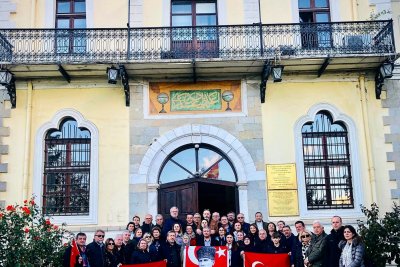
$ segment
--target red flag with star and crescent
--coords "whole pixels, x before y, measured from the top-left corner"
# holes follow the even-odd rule
[[[202,247],[200,246],[187,246],[185,252],[184,263],[183,267],[197,267],[199,266],[199,262],[197,256],[197,251]],[[214,264],[211,266],[216,267],[228,267],[228,250],[226,246],[215,246]]]
[[[70,267],[74,267],[76,263],[77,260],[77,256],[81,254],[80,253],[76,243],[75,239],[73,239],[71,245],[70,263]]]
[[[259,253],[245,252],[244,255],[244,266],[247,267],[289,267],[290,265],[290,259],[288,254],[287,253],[277,254],[269,254]]]

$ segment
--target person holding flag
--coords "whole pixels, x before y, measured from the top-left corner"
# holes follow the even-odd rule
[[[63,263],[63,267],[84,267],[89,266],[87,257],[86,252],[86,238],[87,238],[85,233],[80,232],[76,236],[76,238],[72,240],[71,245],[71,246],[67,248],[64,254]]]

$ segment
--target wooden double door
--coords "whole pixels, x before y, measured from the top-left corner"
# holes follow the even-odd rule
[[[178,207],[179,211],[179,218],[183,220],[186,218],[186,214],[193,214],[197,212],[201,214],[204,209],[210,209],[211,212],[217,211],[222,215],[230,211],[238,212],[238,192],[235,183],[204,178],[192,178],[181,181],[164,184],[160,186],[158,193],[158,212],[168,219],[170,213],[169,211],[172,206]]]

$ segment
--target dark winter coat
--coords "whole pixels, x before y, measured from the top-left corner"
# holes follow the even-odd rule
[[[86,249],[86,253],[88,258],[89,264],[92,267],[103,267],[105,262],[104,260],[105,256],[105,245],[101,246],[97,243],[93,241],[93,242],[88,245]]]
[[[104,266],[105,267],[115,267],[119,264],[118,259],[116,255],[108,251],[105,251]]]
[[[150,253],[146,250],[135,250],[132,255],[130,260],[130,264],[142,264],[151,262],[151,260]]]
[[[352,257],[352,262],[349,267],[364,267],[364,259],[363,261],[365,250],[365,246],[364,244],[359,237],[353,238],[351,251]],[[346,241],[343,240],[341,241],[340,241],[338,246],[342,251],[346,244]],[[343,260],[343,256],[341,255],[339,262],[339,267],[344,267],[344,265],[342,261]]]
[[[344,226],[343,226],[337,230],[332,229],[330,234],[326,237],[326,244],[325,263],[325,267],[335,267],[339,266],[339,261],[341,253],[341,249],[338,247],[339,241],[344,240],[343,229],[344,231]]]
[[[171,244],[167,241],[161,246],[163,258],[167,260],[167,267],[180,267],[181,264],[180,251],[181,250],[179,245],[174,242],[174,244]]]
[[[326,238],[327,234],[323,231],[319,236],[314,235],[312,238],[310,246],[307,251],[306,254],[310,263],[313,267],[320,267],[324,266],[324,260],[326,245]]]

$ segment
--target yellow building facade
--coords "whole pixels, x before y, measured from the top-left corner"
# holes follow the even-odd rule
[[[253,221],[255,212],[262,211],[265,220],[275,221],[282,219],[290,223],[300,219],[310,222],[318,218],[327,223],[333,215],[340,215],[350,224],[363,217],[360,207],[375,202],[386,212],[399,197],[399,183],[392,174],[398,164],[392,144],[386,140],[393,130],[387,122],[390,111],[382,102],[386,95],[377,84],[378,69],[383,62],[396,59],[395,43],[398,26],[389,20],[381,21],[368,19],[376,7],[371,1],[226,0],[200,1],[150,0],[111,1],[77,0],[66,1],[46,0],[6,0],[0,20],[0,69],[13,72],[13,85],[4,84],[1,117],[0,199],[3,206],[21,202],[33,194],[46,213],[59,223],[66,222],[72,230],[91,231],[99,227],[110,231],[123,229],[133,215],[167,214],[171,205],[177,205],[183,215],[207,208],[225,213],[231,210],[244,213],[248,221]],[[114,84],[107,82],[107,76],[114,68],[118,73]],[[283,69],[282,81],[271,75],[281,65]],[[398,7],[392,6],[393,17]]]

